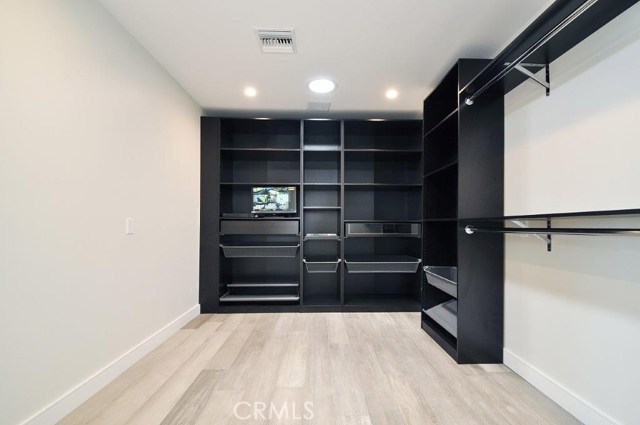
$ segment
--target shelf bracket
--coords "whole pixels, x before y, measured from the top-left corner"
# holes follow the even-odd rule
[[[550,233],[545,236],[541,236],[537,234],[532,235],[534,236],[547,244],[547,251],[551,253],[552,247],[552,239]],[[510,222],[518,227],[523,228],[530,228],[526,224],[521,221],[517,220],[510,220]],[[547,228],[550,229],[551,227],[551,220],[547,218]]]
[[[550,96],[550,77],[549,64],[520,63],[516,65],[515,64],[514,69],[518,71],[530,79],[534,81],[546,89],[546,96]],[[545,81],[542,80],[526,67],[533,68],[545,68]],[[511,65],[511,63],[505,63],[505,67]]]

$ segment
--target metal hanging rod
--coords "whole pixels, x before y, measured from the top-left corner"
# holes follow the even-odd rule
[[[478,227],[469,225],[465,227],[465,232],[470,235],[476,233],[504,233],[527,234],[533,234],[537,235],[541,234],[548,235],[554,234],[561,235],[607,236],[636,236],[640,237],[640,229],[624,228],[492,228]]]
[[[588,0],[579,7],[546,34],[528,48],[514,60],[508,64],[498,73],[483,86],[465,99],[465,104],[469,105],[473,105],[475,99],[481,95],[492,86],[499,81],[514,68],[522,72],[522,67],[518,68],[524,60],[541,47],[574,21],[600,0]],[[541,82],[536,79],[536,81]]]

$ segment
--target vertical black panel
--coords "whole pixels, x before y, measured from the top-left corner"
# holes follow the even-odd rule
[[[220,213],[219,209],[220,143],[220,120],[216,118],[201,117],[201,197],[200,220],[200,288],[199,297],[202,313],[209,313],[217,311],[219,304],[219,236],[218,221]]]
[[[459,166],[458,181],[459,198],[458,213],[459,218],[473,218],[503,216],[504,179],[504,97],[500,94],[488,94],[482,97],[482,101],[472,107],[462,106],[459,115],[459,130],[458,153]]]
[[[487,233],[468,235],[464,229],[468,222],[460,221],[458,234],[458,363],[502,363],[503,353],[504,278],[503,274],[504,242],[504,235]]]

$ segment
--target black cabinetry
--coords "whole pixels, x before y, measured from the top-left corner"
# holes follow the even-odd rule
[[[423,257],[424,266],[438,266],[423,274],[422,295],[422,327],[430,335],[453,357],[460,363],[502,363],[503,333],[503,236],[485,233],[480,238],[470,238],[463,229],[469,220],[503,215],[504,102],[502,93],[487,93],[471,108],[465,105],[459,94],[472,78],[488,64],[490,60],[460,59],[424,101],[424,155],[423,184],[424,188]],[[450,289],[452,285],[456,285],[455,291]]]
[[[419,310],[422,221],[422,122],[414,120],[398,121],[272,120],[202,118],[201,280],[200,289],[202,311],[352,311]],[[298,192],[296,214],[292,216],[255,218],[241,215],[251,212],[251,186],[295,186]],[[357,224],[346,234],[347,224]]]

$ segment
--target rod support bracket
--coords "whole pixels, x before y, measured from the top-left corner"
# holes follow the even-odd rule
[[[540,85],[545,88],[546,96],[550,96],[550,75],[549,64],[523,63],[517,63],[513,68]],[[527,68],[539,68],[537,69],[545,68],[545,79],[543,80],[539,78],[536,74]],[[505,65],[506,66],[512,65],[508,61]]]
[[[534,236],[547,244],[547,251],[551,253],[552,247],[552,239],[550,234],[543,236],[536,234],[534,234]],[[520,228],[529,228],[529,226],[519,220],[509,220],[511,223]],[[551,227],[551,220],[547,218],[547,228],[550,229]]]

